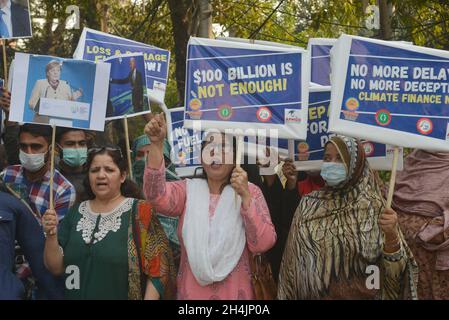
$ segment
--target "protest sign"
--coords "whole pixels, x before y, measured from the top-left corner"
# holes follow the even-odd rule
[[[253,131],[247,130],[243,135],[257,135],[257,129],[277,129],[280,137],[302,139],[306,138],[308,86],[308,60],[305,50],[288,46],[279,47],[232,41],[225,41],[197,38],[190,38],[188,46],[187,68],[186,72],[185,127],[192,128],[195,120],[201,120],[201,124],[204,130],[212,128],[224,131],[228,129],[242,129],[249,128]]]
[[[314,83],[325,86],[331,85],[330,78],[331,71],[330,56],[330,51],[337,40],[328,38],[310,38],[308,44],[308,50],[311,60],[311,82]]]
[[[111,64],[110,80],[108,100],[106,115],[106,120],[120,119],[121,118],[135,116],[151,112],[148,100],[145,79],[145,66],[143,54],[137,53],[110,57],[103,61]]]
[[[19,122],[44,124],[100,131],[104,131],[104,125],[110,69],[110,64],[68,59],[57,58],[49,56],[31,55],[16,52],[13,77],[11,103],[10,120]]]
[[[5,18],[6,22],[1,19],[0,28],[0,39],[7,39],[28,38],[32,36],[32,30],[30,14],[30,6],[29,1],[23,2],[11,1],[9,6],[6,10],[7,13],[3,13]]]
[[[164,100],[168,76],[170,56],[170,52],[156,47],[94,30],[88,28],[84,28],[77,47],[74,54],[74,59],[81,59],[93,61],[101,61],[109,57],[125,54],[136,53],[141,53],[144,55],[146,71],[146,85],[149,99],[164,106]]]
[[[377,40],[354,36],[342,35],[332,50],[332,87],[330,121],[329,131],[387,144],[406,147],[449,152],[449,52],[402,43]]]
[[[171,155],[172,163],[175,165],[177,174],[181,177],[188,176],[193,176],[196,169],[201,166],[200,156],[201,154],[201,145],[203,133],[201,130],[195,130],[184,128],[184,107],[169,109],[166,115],[167,121],[168,139],[172,148]]]

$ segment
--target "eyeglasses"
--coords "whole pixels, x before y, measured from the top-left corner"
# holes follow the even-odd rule
[[[108,147],[104,146],[102,147],[98,147],[90,148],[88,151],[88,155],[93,154],[95,154],[106,150],[107,151],[115,152],[119,152],[121,158],[123,158],[123,155],[121,149],[117,147]]]

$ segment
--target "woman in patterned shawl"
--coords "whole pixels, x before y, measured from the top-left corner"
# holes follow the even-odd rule
[[[139,191],[136,185],[126,179],[127,164],[119,148],[113,146],[90,149],[87,161],[88,177],[86,185],[88,200],[72,208],[57,228],[58,222],[54,210],[48,210],[42,218],[46,239],[44,254],[44,261],[48,269],[55,275],[68,273],[65,292],[65,299],[107,299],[111,300],[140,299],[174,299],[175,275],[173,261],[167,238],[151,205],[139,199]]]
[[[415,150],[405,158],[404,170],[398,173],[392,207],[397,212],[401,229],[404,233],[405,238],[416,258],[419,268],[418,299],[444,299],[449,300],[449,176],[449,153],[435,152],[420,150]]]
[[[325,147],[324,161],[321,173],[326,182],[326,186],[303,197],[295,213],[283,257],[279,281],[278,299],[416,299],[417,268],[411,253],[397,225],[397,217],[391,209],[385,209],[385,202],[374,174],[370,169],[362,145],[356,139],[339,136],[331,138]]]

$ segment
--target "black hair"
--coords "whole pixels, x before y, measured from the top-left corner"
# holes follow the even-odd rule
[[[235,166],[236,161],[237,145],[237,138],[234,136],[232,136],[232,142],[233,158],[234,168]],[[204,148],[212,141],[206,141],[207,134],[203,139],[203,140],[201,144],[201,160]],[[230,174],[227,180],[220,188],[220,192],[222,192],[225,187],[230,184],[230,182],[231,174]],[[208,180],[208,177],[206,171],[203,166],[203,170],[201,178]],[[222,132],[221,135],[221,139],[226,139],[226,134],[225,136]],[[225,143],[227,143],[226,140]]]
[[[88,133],[86,130],[74,128],[60,127],[58,127],[57,126],[55,139],[57,143],[60,143],[60,139],[61,140],[63,135],[69,132],[74,131],[80,131],[84,132],[86,136],[86,140],[90,140],[88,138]]]
[[[124,158],[121,149],[114,145],[109,144],[96,148],[90,149],[88,155],[87,160],[85,165],[89,173],[90,167],[94,159],[98,155],[106,155],[110,156],[113,161],[119,169],[121,174],[126,174],[128,170],[126,158]],[[127,178],[121,185],[120,190],[121,194],[125,197],[140,199],[144,199],[144,197],[141,190],[136,183]],[[81,198],[82,201],[95,199],[95,195],[92,190],[90,184],[89,177],[88,172],[83,182],[85,190],[85,194]]]
[[[32,124],[25,124],[19,127],[19,138],[22,133],[28,133],[35,137],[42,137],[46,140],[48,144],[51,144],[52,131],[51,127],[46,125]]]

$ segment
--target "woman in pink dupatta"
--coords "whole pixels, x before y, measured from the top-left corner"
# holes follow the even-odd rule
[[[254,299],[249,262],[250,254],[267,252],[276,242],[276,234],[264,196],[258,187],[248,182],[246,173],[243,169],[235,167],[235,150],[228,138],[221,134],[208,135],[203,143],[202,154],[202,164],[207,179],[193,179],[171,182],[166,182],[165,178],[162,148],[162,143],[165,137],[166,125],[162,115],[155,115],[146,126],[145,131],[151,141],[147,167],[144,176],[144,191],[148,201],[154,205],[157,211],[169,216],[179,216],[178,234],[181,245],[180,265],[177,280],[177,296],[179,300],[218,299],[237,300]]]
[[[414,150],[405,160],[404,170],[397,175],[393,204],[393,208],[398,214],[399,224],[419,266],[418,299],[449,299],[449,153],[436,153],[420,150]]]

